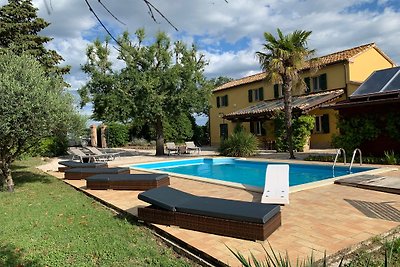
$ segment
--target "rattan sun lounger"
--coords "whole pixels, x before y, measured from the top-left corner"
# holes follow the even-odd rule
[[[221,199],[217,198],[195,196],[169,187],[159,187],[139,194],[137,198],[151,204],[151,206],[138,208],[138,219],[146,222],[167,225],[175,225],[187,229],[251,240],[264,240],[278,228],[281,224],[281,214],[279,205]]]
[[[88,189],[106,189],[129,190],[146,190],[162,186],[166,186],[170,184],[169,176],[166,174],[99,174],[86,178],[87,186]]]
[[[107,163],[99,162],[91,162],[85,163],[73,161],[68,160],[70,161],[60,161],[57,163],[64,166],[62,167],[58,167],[58,170],[59,172],[63,172],[68,169],[75,168],[106,168],[108,167]]]
[[[119,167],[117,168],[74,168],[66,170],[65,171],[64,175],[65,179],[74,180],[86,179],[88,177],[99,174],[129,174],[131,169],[127,168],[123,168]]]
[[[88,146],[89,147],[86,147],[89,151],[93,153],[96,157],[100,157],[107,161],[111,161],[115,159],[116,157],[120,155],[120,152],[116,152],[110,153],[102,152],[98,149],[96,147],[92,147]]]

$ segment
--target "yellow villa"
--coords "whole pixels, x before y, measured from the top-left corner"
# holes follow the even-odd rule
[[[316,122],[309,143],[310,148],[330,148],[333,134],[339,134],[336,127],[337,119],[337,111],[330,109],[322,109],[321,105],[347,99],[368,76],[374,71],[395,66],[393,61],[373,43],[371,43],[319,57],[320,68],[316,73],[310,71],[310,67],[306,67],[300,71],[307,87],[293,92],[293,103],[294,111],[315,116]],[[241,123],[246,130],[255,134],[260,140],[263,148],[274,149],[274,125],[271,117],[277,110],[283,110],[282,86],[266,81],[266,74],[263,72],[226,83],[213,90],[210,114],[210,134],[212,146],[218,146],[221,140],[232,133],[237,123]]]

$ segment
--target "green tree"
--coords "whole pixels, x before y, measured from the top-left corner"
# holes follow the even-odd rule
[[[210,79],[210,82],[212,82],[214,88],[218,87],[233,80],[232,78],[224,76],[218,76],[220,77]]]
[[[50,24],[43,19],[37,17],[37,8],[33,7],[31,0],[8,0],[8,4],[4,5],[0,8],[0,48],[8,48],[17,55],[24,53],[31,55],[43,65],[47,73],[55,73],[63,75],[69,73],[70,66],[61,67],[57,65],[64,59],[55,51],[46,49],[44,45],[53,39],[51,37],[42,36],[37,34],[48,26]]]
[[[84,67],[84,71],[90,75],[90,81],[81,91],[84,100],[88,101],[90,95],[94,100],[94,111],[96,118],[103,119],[112,114],[120,115],[119,121],[124,119],[128,121],[137,120],[153,125],[156,132],[156,155],[164,155],[164,119],[173,120],[181,114],[191,114],[197,112],[203,112],[208,105],[211,88],[211,83],[207,82],[203,74],[206,63],[203,55],[199,55],[194,46],[188,47],[180,41],[172,43],[165,33],[158,33],[154,39],[146,41],[144,29],[138,29],[136,33],[136,42],[131,41],[129,35],[126,31],[119,39],[121,45],[119,58],[125,62],[125,67],[119,72],[114,71],[110,68],[103,68],[105,72],[101,71],[101,66],[109,62],[108,55],[103,57],[107,52],[108,41],[103,45],[99,43],[95,45],[95,49],[88,49],[88,62]],[[96,99],[105,99],[116,96],[118,101],[102,101],[104,108],[98,109]],[[114,80],[111,84],[103,81],[107,78]]]
[[[263,46],[263,51],[256,52],[256,54],[263,70],[266,71],[267,77],[266,79],[274,83],[282,84],[284,95],[284,101],[285,123],[289,153],[291,160],[295,158],[294,154],[292,134],[293,133],[292,122],[292,92],[294,88],[299,87],[303,84],[303,82],[298,72],[306,65],[306,61],[315,51],[307,48],[307,41],[312,31],[301,31],[297,30],[287,35],[283,35],[280,29],[277,29],[278,34],[278,38],[276,38],[270,33],[265,32],[264,37],[266,42]]]
[[[0,186],[5,187],[10,191],[14,191],[14,184],[12,179],[10,166],[21,154],[28,151],[34,147],[40,145],[39,141],[45,137],[51,136],[64,129],[66,130],[71,128],[77,115],[73,105],[72,95],[64,93],[62,80],[58,78],[49,78],[40,63],[28,55],[17,56],[11,52],[2,51],[0,55],[0,167]]]
[[[168,119],[164,120],[163,125],[164,123],[164,133],[166,141],[182,142],[187,140],[191,140],[193,136],[193,125],[190,118],[188,117],[191,116],[184,113],[178,115],[172,119]]]
[[[127,86],[125,81],[120,80],[121,77],[120,72],[113,70],[111,62],[109,58],[110,53],[109,44],[110,38],[107,38],[103,45],[100,40],[96,40],[88,46],[86,53],[87,58],[87,62],[82,66],[82,70],[89,75],[90,79],[83,87],[78,90],[81,98],[81,107],[92,100],[93,104],[93,113],[92,118],[105,123],[116,122],[127,123],[132,118],[132,114],[136,112],[134,101],[129,97],[127,87],[121,88],[123,86]]]

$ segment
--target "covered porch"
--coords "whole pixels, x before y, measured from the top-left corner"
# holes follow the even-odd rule
[[[284,102],[283,98],[278,98],[280,99],[267,100],[245,108],[230,113],[223,116],[223,118],[233,123],[243,123],[246,129],[258,137],[260,145],[263,149],[274,150],[276,140],[274,119],[277,113],[284,110]],[[344,93],[343,89],[333,90],[297,96],[292,97],[292,114],[295,116],[299,116],[305,114],[316,115],[316,125],[310,139],[311,144],[313,143],[313,139],[321,139],[321,135],[330,143],[331,133],[330,128],[334,129],[335,117],[325,110],[323,115],[318,111],[321,106],[325,104],[330,103],[342,97]],[[317,146],[314,148],[327,148]]]

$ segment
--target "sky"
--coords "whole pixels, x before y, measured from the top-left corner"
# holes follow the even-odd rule
[[[209,63],[205,70],[205,75],[209,78],[223,76],[239,78],[260,72],[260,67],[255,55],[255,51],[261,51],[264,40],[264,32],[276,33],[278,27],[286,34],[296,30],[312,31],[308,46],[316,51],[317,56],[323,55],[360,45],[373,42],[398,64],[400,60],[400,1],[396,0],[232,0],[221,0],[150,0],[172,23],[178,31],[156,14],[157,23],[153,21],[143,0],[130,0],[120,1],[104,0],[100,1],[124,24],[120,23],[110,15],[98,4],[98,0],[88,0],[100,18],[116,37],[125,30],[132,34],[139,28],[144,27],[148,36],[152,37],[159,31],[164,31],[174,40],[181,40],[189,44],[195,43],[200,53],[204,54]],[[55,50],[65,59],[64,63],[72,66],[71,74],[65,76],[66,81],[72,85],[69,89],[75,96],[78,89],[84,85],[88,78],[81,70],[81,66],[86,60],[85,52],[88,45],[97,38],[103,39],[107,34],[87,7],[84,0],[33,0],[33,4],[39,9],[38,15],[52,24],[40,33],[54,38],[46,47]],[[85,114],[91,114],[91,104],[80,111]],[[121,68],[121,63],[114,58],[115,68]],[[111,54],[116,57],[117,51],[112,48]],[[6,4],[7,0],[0,0],[0,5]]]

